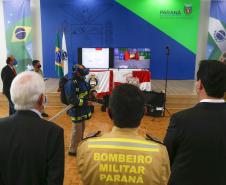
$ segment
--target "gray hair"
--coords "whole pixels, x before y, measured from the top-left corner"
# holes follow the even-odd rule
[[[34,108],[34,107],[38,100],[41,94],[44,94],[45,90],[45,84],[43,78],[38,74],[34,72],[29,71],[25,71],[16,76],[13,81],[11,85],[10,91],[12,103],[13,102],[15,106],[16,111],[17,110],[28,110]]]

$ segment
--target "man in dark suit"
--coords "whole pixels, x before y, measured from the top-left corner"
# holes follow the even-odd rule
[[[45,101],[45,95],[44,97],[45,87],[44,82],[41,76],[34,72],[28,71],[19,74],[13,81],[11,87],[11,97],[17,111],[17,112],[9,117],[0,119],[0,185],[63,185],[64,171],[64,142],[63,129],[60,127],[46,120],[42,119],[41,114]]]
[[[200,62],[199,71],[198,69],[197,76],[196,89],[200,102],[194,107],[177,113],[172,115],[164,142],[166,144],[170,159],[171,165],[171,176],[169,181],[169,185],[226,185],[226,108],[226,104],[223,99],[226,83],[226,65],[218,61],[205,60]]]
[[[3,68],[1,73],[1,77],[3,84],[3,94],[7,97],[9,104],[9,115],[11,115],[15,113],[14,105],[13,104],[11,100],[10,91],[10,87],[12,82],[16,75],[16,71],[14,67],[17,63],[13,55],[9,56],[11,57],[7,57],[6,61],[7,65]]]

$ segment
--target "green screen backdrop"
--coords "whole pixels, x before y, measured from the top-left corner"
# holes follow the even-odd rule
[[[196,55],[197,49],[198,27],[199,22],[200,6],[200,0],[117,0],[117,2],[145,20],[146,21],[151,24],[170,37],[188,49]]]

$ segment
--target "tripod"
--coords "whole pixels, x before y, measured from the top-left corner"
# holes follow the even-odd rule
[[[167,89],[168,75],[168,65],[170,52],[170,48],[167,46],[166,46],[165,50],[166,48],[166,54],[165,52],[166,56],[166,66],[165,81],[165,87],[164,92],[165,90],[164,94],[165,92],[164,97],[163,113],[163,117],[165,117],[165,114],[166,110],[169,116],[171,115],[169,111],[166,107],[166,99]]]

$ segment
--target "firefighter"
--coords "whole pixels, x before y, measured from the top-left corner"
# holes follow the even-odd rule
[[[114,123],[114,127],[110,133],[101,134],[100,131],[88,137],[81,142],[78,148],[77,159],[77,164],[78,170],[81,175],[84,185],[124,184],[131,185],[135,184],[154,185],[167,185],[168,180],[170,173],[170,165],[167,151],[165,146],[159,141],[147,135],[146,138],[138,134],[138,128],[144,113],[144,98],[142,93],[137,86],[129,84],[124,84],[115,88],[110,98],[109,110],[109,114]]]
[[[90,90],[91,89],[89,84],[85,81],[85,76],[89,74],[89,69],[86,68],[82,65],[77,64],[73,66],[73,68],[72,79],[68,80],[64,88],[65,93],[68,103],[74,105],[74,107],[69,110],[68,114],[71,118],[72,122],[72,126],[71,139],[70,145],[68,153],[69,155],[76,156],[76,152],[78,144],[82,140],[85,128],[85,120],[90,119],[91,117],[91,112],[90,107],[92,103],[88,101],[89,94]]]

